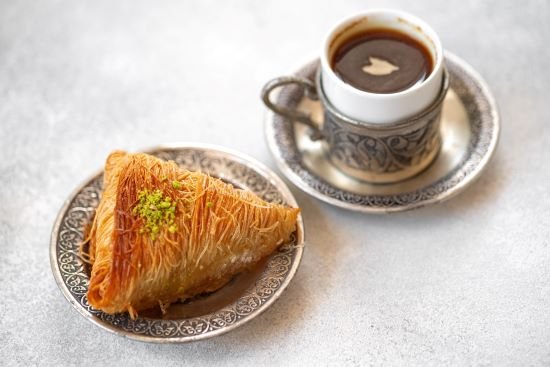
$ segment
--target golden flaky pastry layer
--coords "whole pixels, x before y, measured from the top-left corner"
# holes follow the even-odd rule
[[[295,229],[299,210],[265,202],[251,192],[241,190],[203,173],[186,171],[170,161],[164,161],[146,154],[133,154],[117,151],[108,156],[105,168],[104,189],[88,238],[90,248],[82,255],[93,265],[87,296],[92,307],[111,313],[128,311],[133,319],[139,311],[159,305],[163,310],[171,303],[220,288],[236,274],[252,266],[289,240]]]

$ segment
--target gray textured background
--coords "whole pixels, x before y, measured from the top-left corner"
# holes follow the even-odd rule
[[[0,365],[113,365],[117,361],[135,365],[298,365],[307,364],[390,365],[550,365],[550,144],[549,111],[550,1],[233,1],[2,1],[0,10]],[[268,78],[287,73],[318,53],[324,32],[338,19],[362,9],[382,5],[402,8],[423,17],[439,32],[445,47],[468,61],[486,78],[498,101],[504,124],[497,156],[480,180],[458,197],[442,205],[402,214],[385,216],[363,215],[332,208],[291,187],[303,209],[309,242],[301,268],[283,297],[262,316],[231,334],[189,345],[157,346],[130,341],[96,328],[73,310],[57,288],[51,274],[48,255],[49,237],[54,218],[64,199],[83,180],[100,167],[109,152],[116,148],[135,150],[168,141],[183,140],[222,144],[253,156],[273,167],[274,163],[264,143],[262,121],[264,109],[259,99],[259,90]]]

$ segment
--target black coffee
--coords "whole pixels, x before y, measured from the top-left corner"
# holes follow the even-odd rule
[[[433,59],[425,46],[408,35],[389,29],[374,29],[347,39],[337,50],[331,62],[332,68],[341,79],[354,87],[364,91],[375,93],[393,93],[405,90],[428,78],[433,68]]]

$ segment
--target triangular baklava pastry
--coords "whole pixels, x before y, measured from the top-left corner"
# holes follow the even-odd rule
[[[171,303],[220,288],[236,274],[252,266],[289,240],[295,229],[299,210],[265,202],[252,193],[238,189],[206,174],[188,171],[177,166],[174,162],[161,160],[147,154],[128,154],[117,150],[108,157],[105,168],[104,189],[88,238],[89,248],[83,256],[92,264],[91,277],[87,295],[90,305],[107,313],[128,312],[133,319],[138,311],[160,305],[163,310]]]

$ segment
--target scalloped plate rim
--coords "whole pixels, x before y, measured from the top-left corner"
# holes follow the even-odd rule
[[[284,292],[294,277],[302,260],[305,241],[305,232],[302,213],[299,214],[297,222],[297,243],[295,247],[296,254],[285,278],[272,296],[255,311],[228,326],[211,331],[191,336],[169,337],[156,337],[137,334],[114,326],[86,311],[72,295],[63,282],[56,255],[56,248],[60,225],[73,199],[98,176],[105,171],[100,169],[79,184],[64,201],[56,216],[50,237],[50,265],[55,282],[66,300],[70,303],[75,310],[93,324],[113,334],[141,342],[164,344],[179,344],[207,339],[227,333],[247,323],[267,310]],[[175,150],[186,149],[209,150],[226,154],[233,160],[246,165],[270,181],[291,205],[298,207],[295,197],[287,186],[278,175],[261,162],[250,156],[233,149],[213,144],[193,142],[169,142],[139,150],[139,152],[149,153],[169,149]],[[200,320],[201,316],[196,318]]]
[[[452,198],[461,193],[469,186],[479,178],[494,156],[500,136],[500,115],[497,103],[487,83],[477,71],[464,60],[449,51],[445,50],[445,57],[460,66],[468,76],[472,78],[479,86],[481,93],[487,100],[490,109],[489,113],[493,115],[493,127],[490,145],[487,151],[473,172],[451,189],[438,196],[411,204],[393,207],[384,207],[368,206],[350,203],[325,195],[312,187],[299,176],[288,164],[282,156],[275,137],[273,125],[274,112],[267,110],[264,116],[264,137],[271,153],[279,170],[295,185],[305,193],[326,203],[337,207],[357,212],[372,214],[384,214],[407,211],[443,202]],[[292,76],[318,59],[313,59],[293,71]],[[337,190],[345,192],[346,190],[334,187]]]

